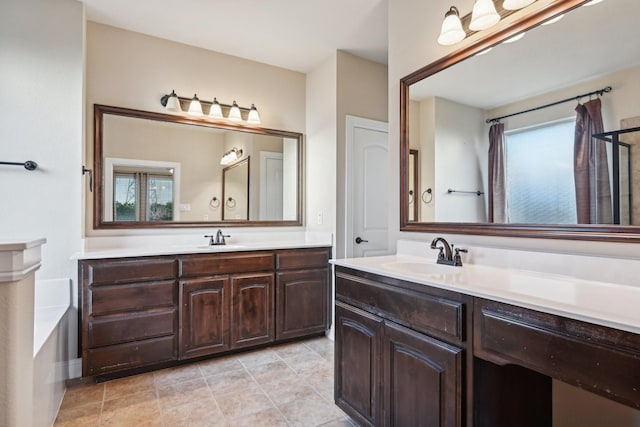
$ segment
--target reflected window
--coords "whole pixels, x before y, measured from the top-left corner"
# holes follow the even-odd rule
[[[505,148],[508,216],[510,223],[552,224],[577,224],[573,160],[575,118],[532,128],[505,132],[506,142]]]
[[[113,217],[115,221],[171,221],[173,217],[173,177],[169,175],[164,175],[141,172],[128,172],[115,170],[114,175]]]

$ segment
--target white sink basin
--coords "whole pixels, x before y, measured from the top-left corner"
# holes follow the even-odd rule
[[[461,271],[461,267],[456,267],[434,263],[422,262],[412,262],[408,261],[406,262],[399,261],[395,262],[391,262],[383,264],[382,267],[398,273],[402,273],[418,275],[426,275],[430,276],[439,275],[444,275],[459,274]]]
[[[196,246],[196,249],[200,250],[205,249],[214,251],[217,250],[224,250],[229,251],[239,249],[245,249],[246,247],[247,246],[236,244],[226,244],[224,245],[202,245]]]

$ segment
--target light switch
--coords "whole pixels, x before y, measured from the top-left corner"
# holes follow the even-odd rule
[[[322,225],[323,223],[323,216],[322,212],[318,212],[317,214],[316,221],[318,225]]]

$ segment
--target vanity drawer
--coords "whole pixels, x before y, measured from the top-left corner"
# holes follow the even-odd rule
[[[107,316],[89,321],[88,330],[88,344],[90,348],[105,346],[143,339],[175,334],[177,321],[176,309],[166,309],[161,311],[157,311],[134,313],[127,315]]]
[[[274,266],[274,260],[273,253],[269,252],[259,253],[245,253],[223,254],[183,256],[179,258],[179,271],[180,277],[186,277],[207,276],[223,274],[231,274],[262,271],[273,270]]]
[[[168,279],[176,277],[177,269],[177,262],[175,258],[171,257],[167,257],[161,258],[156,257],[152,258],[136,258],[117,260],[83,261],[85,279],[93,286],[102,285],[107,285]]]
[[[474,355],[499,365],[515,364],[580,387],[636,408],[640,408],[638,389],[640,382],[640,335],[498,302],[479,299],[475,300],[474,319]]]
[[[417,331],[459,343],[464,340],[464,303],[459,301],[406,288],[400,287],[346,274],[341,272],[336,272],[336,298]]]
[[[92,316],[100,315],[117,312],[136,311],[163,306],[175,306],[177,303],[177,282],[173,280],[152,282],[125,284],[122,285],[93,287],[89,288],[91,308],[89,311]]]
[[[89,376],[115,372],[170,361],[177,359],[177,349],[175,336],[164,337],[133,342],[94,349],[89,349],[86,353],[86,368],[82,370]]]
[[[328,249],[324,248],[323,249],[293,250],[276,252],[276,266],[277,270],[294,269],[327,268],[330,255]]]

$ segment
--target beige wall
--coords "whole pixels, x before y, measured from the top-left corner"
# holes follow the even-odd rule
[[[86,87],[87,123],[86,140],[87,146],[86,161],[89,165],[93,163],[93,103],[103,104],[149,111],[163,112],[159,98],[173,89],[181,96],[190,97],[196,92],[201,100],[212,100],[215,96],[220,102],[230,103],[235,99],[240,106],[247,107],[254,103],[260,112],[263,127],[305,133],[306,76],[301,73],[259,63],[96,23],[87,22]],[[87,194],[85,235],[130,234],[143,233],[143,230],[116,231],[92,230],[92,194]],[[171,230],[153,230],[154,234],[171,233]]]
[[[388,99],[386,90],[387,84],[387,66],[360,58],[343,51],[337,51],[337,107],[336,112],[337,172],[336,203],[337,212],[336,247],[336,254],[338,258],[342,258],[346,255],[345,231],[345,218],[346,204],[344,186],[346,168],[345,164],[346,152],[346,116],[348,115],[380,121],[387,122]]]

